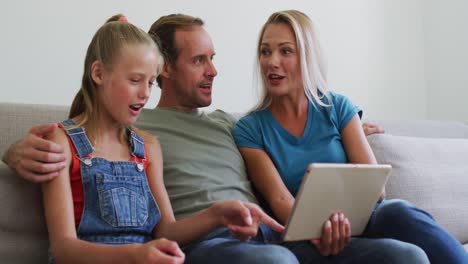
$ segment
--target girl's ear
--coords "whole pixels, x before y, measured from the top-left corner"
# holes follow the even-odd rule
[[[100,85],[103,83],[104,65],[99,61],[97,60],[93,62],[91,66],[91,77],[94,82],[98,85]]]

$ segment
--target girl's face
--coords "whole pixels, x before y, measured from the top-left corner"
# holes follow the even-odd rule
[[[144,105],[146,104],[156,80],[158,67],[158,56],[154,47],[147,45],[134,45],[123,48],[118,59],[117,59],[110,69],[104,69],[102,72],[102,80],[101,85],[98,85],[97,92],[102,108],[103,118],[108,120],[112,123],[127,126],[132,125],[136,120],[142,110]]]
[[[303,90],[303,83],[301,75],[300,61],[299,54],[297,50],[296,38],[290,26],[284,23],[269,24],[265,29],[260,46],[260,55],[259,59],[262,75],[267,87],[269,93],[273,96],[277,96],[286,95],[293,92],[297,92],[298,89]]]

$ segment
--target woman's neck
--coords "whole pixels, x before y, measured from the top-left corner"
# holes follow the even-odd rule
[[[305,130],[308,118],[308,107],[309,107],[307,98],[304,94],[303,96],[292,97],[288,96],[273,98],[271,105],[269,107],[270,111],[275,118],[281,125],[285,129],[291,134],[298,138],[302,136]]]
[[[292,118],[297,118],[307,113],[308,107],[308,100],[304,93],[300,94],[294,95],[287,95],[279,97],[274,97],[268,109],[276,116],[284,116]]]

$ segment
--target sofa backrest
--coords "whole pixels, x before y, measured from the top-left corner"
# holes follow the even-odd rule
[[[3,155],[4,151],[13,143],[24,136],[33,125],[44,124],[63,121],[67,116],[69,107],[61,105],[47,105],[33,104],[11,103],[0,103],[0,156]]]
[[[59,105],[52,105],[30,104],[0,102],[0,156],[14,142],[23,137],[33,125],[44,124],[62,121],[68,116],[69,106]],[[407,121],[393,120],[368,120],[384,127],[387,134],[405,136],[439,138],[468,138],[468,125],[460,122],[437,121],[425,120]],[[243,113],[232,113],[237,118],[243,117]]]
[[[468,138],[468,124],[460,122],[452,121],[420,120],[380,120],[364,120],[367,121],[372,122],[381,126],[385,129],[385,133],[388,134],[399,136],[421,137],[428,138]]]

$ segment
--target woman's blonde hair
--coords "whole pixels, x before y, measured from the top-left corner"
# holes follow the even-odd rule
[[[265,109],[271,104],[272,98],[267,89],[267,81],[262,73],[259,61],[261,54],[261,47],[263,36],[267,27],[272,24],[286,24],[291,28],[295,35],[300,61],[300,66],[303,83],[304,91],[307,97],[313,104],[317,103],[322,106],[328,106],[330,105],[323,101],[323,97],[326,97],[330,103],[328,86],[326,80],[327,68],[316,31],[310,18],[302,12],[295,10],[286,10],[273,13],[264,24],[260,32],[257,45],[256,68],[255,77],[257,86],[261,92],[260,99],[253,111]]]
[[[75,118],[80,116],[78,126],[89,124],[97,124],[98,120],[96,120],[99,115],[99,102],[96,93],[96,85],[92,78],[91,66],[96,61],[100,61],[107,70],[112,70],[113,65],[118,59],[123,49],[130,46],[137,45],[147,45],[154,48],[158,57],[158,67],[156,75],[161,72],[164,61],[155,43],[147,33],[130,23],[117,21],[117,18],[124,15],[119,14],[112,17],[102,26],[98,30],[93,37],[88,47],[84,64],[84,71],[81,86],[72,103],[69,114],[69,118]],[[88,131],[90,139],[99,131]]]

